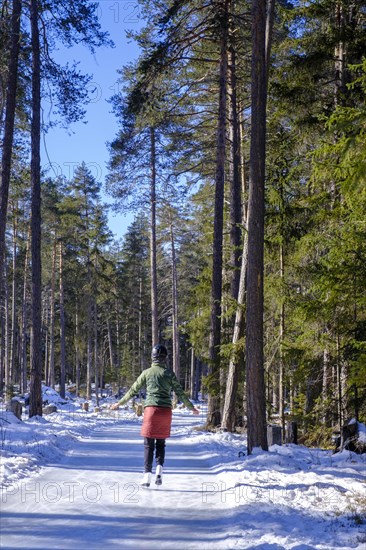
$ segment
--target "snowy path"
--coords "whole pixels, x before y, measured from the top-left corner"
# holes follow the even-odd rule
[[[222,530],[222,520],[217,524],[219,510],[215,503],[203,502],[211,496],[205,492],[213,490],[211,473],[204,453],[198,448],[190,445],[187,450],[180,438],[169,439],[167,449],[167,472],[164,478],[164,485],[158,489],[141,489],[138,484],[141,477],[143,448],[138,424],[120,423],[93,433],[92,437],[79,441],[61,463],[46,467],[39,476],[29,481],[21,483],[8,493],[2,506],[1,537],[1,548],[35,548],[39,549],[72,548],[163,548],[196,548],[222,541],[225,548],[231,547],[226,533]],[[175,427],[180,421],[187,425],[187,418],[175,419]]]
[[[141,479],[143,448],[137,421],[123,421],[107,425],[95,430],[90,437],[78,440],[60,462],[43,467],[39,475],[19,483],[3,495],[0,549],[22,548],[42,550],[60,549],[155,549],[232,550],[236,549],[275,550],[326,550],[362,547],[360,537],[349,537],[348,526],[337,523],[333,516],[324,517],[321,508],[306,508],[311,501],[316,503],[325,481],[331,477],[325,472],[295,472],[289,459],[280,456],[253,458],[252,466],[243,469],[243,462],[235,459],[238,453],[231,448],[231,462],[225,464],[225,456],[219,451],[202,443],[201,436],[189,437],[191,426],[201,422],[185,412],[174,416],[172,438],[168,440],[164,482],[161,488],[141,489],[138,484]],[[278,470],[269,471],[266,462],[275,458]],[[284,472],[290,482],[283,495]],[[299,494],[303,495],[304,506],[294,502]],[[311,476],[311,484],[306,481],[306,475]],[[275,495],[281,490],[281,498]]]

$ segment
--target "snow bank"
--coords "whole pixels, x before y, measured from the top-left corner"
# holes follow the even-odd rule
[[[291,444],[270,446],[268,453],[256,448],[250,456],[247,455],[246,438],[240,435],[228,433],[213,433],[193,432],[189,434],[182,430],[177,430],[173,436],[184,438],[184,445],[199,444],[202,453],[206,455],[212,469],[217,475],[216,485],[212,489],[213,493],[224,495],[225,501],[236,507],[246,505],[259,505],[264,507],[279,506],[285,513],[289,506],[301,513],[309,513],[350,516],[360,513],[362,517],[362,509],[366,503],[365,485],[366,455],[360,455],[350,451],[345,451],[335,454],[331,451]]]
[[[157,500],[151,491],[139,491],[140,466],[143,452],[139,432],[140,419],[128,408],[113,412],[108,409],[108,399],[100,403],[100,412],[95,412],[91,401],[88,413],[81,409],[82,399],[58,403],[59,411],[45,417],[19,420],[10,413],[0,410],[0,429],[2,452],[1,470],[4,490],[1,496],[7,514],[2,525],[10,547],[23,547],[24,537],[32,537],[30,546],[56,548],[61,540],[64,548],[76,548],[81,539],[91,549],[105,545],[111,548],[146,548],[147,544],[166,549],[177,548],[228,550],[232,548],[293,550],[361,550],[366,540],[363,531],[365,496],[365,475],[366,456],[347,451],[339,453],[293,445],[272,446],[267,453],[257,449],[248,457],[245,437],[237,434],[197,432],[197,424],[203,425],[206,411],[202,406],[202,418],[195,417],[183,409],[174,410],[172,436],[168,442],[167,457],[163,486]],[[32,499],[36,488],[43,496],[35,511]],[[20,511],[18,504],[23,488],[29,497]],[[63,492],[72,485],[76,489],[71,497]],[[66,452],[67,468],[58,467]],[[37,480],[26,481],[39,473],[43,469]],[[56,489],[60,492],[60,499],[51,493]],[[95,528],[101,538],[95,543]],[[70,541],[62,539],[67,532]]]
[[[40,468],[53,462],[57,462],[73,444],[76,438],[87,437],[96,428],[116,422],[118,417],[115,413],[108,410],[106,401],[102,404],[101,412],[95,414],[93,403],[90,403],[89,412],[83,411],[81,407],[84,399],[65,400],[53,389],[43,385],[42,392],[44,400],[57,405],[58,411],[42,417],[27,418],[27,414],[23,414],[22,420],[17,419],[11,412],[0,409],[0,445],[1,449],[0,470],[1,489],[8,488],[25,478],[33,476],[39,472]],[[136,418],[133,412],[123,411],[123,415],[130,420]]]

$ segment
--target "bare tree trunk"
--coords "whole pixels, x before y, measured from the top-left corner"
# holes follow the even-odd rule
[[[26,251],[24,263],[24,271],[23,269],[24,277],[23,285],[22,308],[22,319],[21,342],[20,359],[21,357],[21,389],[22,393],[27,392],[27,320],[28,318],[27,301],[28,275],[29,263],[30,232],[29,230],[28,232],[26,244]]]
[[[283,441],[285,436],[285,399],[284,392],[285,388],[284,381],[284,358],[283,353],[284,345],[285,323],[285,309],[284,296],[281,296],[280,316],[279,337],[279,378],[278,382],[279,390],[279,416],[281,424],[282,430],[282,435]],[[282,288],[284,285],[284,246],[281,242],[280,249],[280,276],[282,284]]]
[[[341,103],[341,98],[345,91],[346,87],[346,55],[345,44],[341,41],[339,41],[335,48],[334,54],[335,64],[334,100],[335,107]],[[345,21],[344,7],[340,1],[335,1],[335,17],[337,29],[340,35],[344,33]]]
[[[66,335],[65,318],[64,295],[63,267],[63,246],[60,240],[59,247],[59,298],[60,320],[60,394],[64,399],[65,395],[66,369]]]
[[[239,291],[240,269],[241,239],[241,224],[242,220],[241,203],[240,158],[240,139],[239,122],[237,100],[236,56],[235,28],[231,22],[230,35],[229,58],[230,91],[229,95],[230,103],[230,131],[231,157],[230,170],[231,174],[230,181],[230,236],[231,254],[230,263],[232,271],[231,278],[231,298],[237,299]],[[235,2],[231,0],[231,13],[233,17],[235,7]]]
[[[326,347],[323,352],[323,372],[322,389],[323,413],[322,419],[321,419],[324,424],[327,424],[328,420],[328,403],[327,403],[329,395],[332,390],[330,386],[330,378],[329,374],[330,366],[330,356],[329,351]]]
[[[230,360],[227,376],[227,381],[222,423],[222,428],[229,431],[234,431],[236,418],[236,400],[238,383],[239,371],[241,367],[240,356],[237,350],[238,343],[244,332],[244,327],[245,311],[244,307],[245,301],[246,277],[248,253],[247,243],[249,243],[245,234],[241,263],[238,299],[238,304],[236,312],[234,330],[232,342],[233,344],[233,351]]]
[[[212,275],[209,351],[209,378],[207,424],[217,426],[220,422],[220,403],[218,387],[220,383],[219,377],[220,369],[221,321],[222,277],[223,243],[223,218],[226,146],[227,75],[228,67],[228,28],[229,0],[223,0],[220,5],[221,36],[219,86],[219,108],[217,132],[216,161],[215,189],[214,224]]]
[[[40,85],[41,81],[40,70],[40,49],[38,20],[39,16],[37,0],[30,0],[32,55],[32,111],[31,134],[31,164],[32,201],[31,209],[32,213],[31,226],[32,285],[32,355],[30,389],[30,399],[29,416],[42,415],[42,397],[41,393],[42,373],[41,303],[41,291],[42,287],[41,274],[41,196],[40,173],[40,114],[41,104]]]
[[[80,331],[79,308],[79,304],[78,299],[76,304],[75,323],[75,364],[76,362],[75,376],[76,394],[78,397],[80,390],[81,361],[80,344]]]
[[[44,327],[43,333],[44,351],[44,367],[43,371],[44,371],[43,377],[45,381],[46,385],[49,385],[48,381],[49,379],[49,374],[48,370],[49,364],[49,316],[50,318],[49,311],[49,297],[48,292],[44,298],[42,320],[42,327]]]
[[[143,354],[142,337],[143,333],[142,320],[142,291],[143,287],[142,278],[141,276],[139,279],[139,320],[138,341],[139,372],[140,374],[143,370]]]
[[[89,236],[88,238],[87,247],[87,285],[88,289],[87,302],[87,368],[86,394],[86,398],[90,401],[92,394],[92,362],[92,315],[93,311],[92,300],[92,282],[91,269],[90,246]],[[86,204],[86,218],[87,232],[89,228],[89,215],[88,208],[87,195],[85,192]]]
[[[236,70],[234,29],[233,27],[230,48],[231,94],[231,140],[232,162],[231,209],[231,222],[232,226],[231,239],[231,247],[237,252],[232,254],[232,263],[235,270],[235,275],[232,280],[231,289],[231,296],[238,301],[235,317],[232,340],[233,350],[230,360],[227,375],[225,396],[223,409],[222,428],[229,431],[234,431],[237,416],[236,405],[239,372],[243,362],[242,353],[237,351],[238,343],[244,334],[246,273],[247,265],[247,234],[244,235],[244,242],[240,251],[241,239],[240,222],[246,229],[246,207],[241,205],[241,197],[245,198],[245,189],[244,156],[241,146],[242,142],[241,127],[238,112],[236,93]],[[231,12],[234,13],[234,2],[232,2]],[[236,230],[232,229],[235,224]]]
[[[95,298],[93,311],[94,311],[93,319],[94,321],[94,363],[95,375],[94,379],[95,381],[95,385],[96,405],[99,406],[99,381],[100,383],[99,374],[100,374],[99,369],[99,358],[98,335],[98,312],[96,299]]]
[[[4,316],[0,316],[0,394],[2,395],[4,390],[5,374],[5,363],[4,344],[5,322]]]
[[[197,377],[196,374],[196,361],[194,348],[192,345],[191,349],[190,360],[190,396],[192,400],[197,400],[198,394],[198,390],[196,382]]]
[[[341,365],[340,348],[340,336],[337,330],[337,346],[336,369],[336,375],[337,397],[338,404],[337,411],[337,422],[340,428],[344,424],[343,418],[343,408],[342,373]]]
[[[248,256],[247,289],[246,336],[246,382],[247,404],[248,442],[248,453],[250,454],[254,447],[260,447],[264,450],[268,450],[266,426],[266,409],[263,348],[263,286],[264,264],[264,193],[266,142],[266,91],[267,79],[266,44],[267,4],[266,0],[252,0],[252,61],[251,84],[251,134],[250,157],[250,177],[248,219]]]
[[[170,227],[171,253],[172,255],[172,307],[173,341],[173,370],[179,380],[180,377],[180,353],[178,319],[178,289],[177,287],[178,283],[177,276],[176,259],[175,242],[174,237],[172,216],[170,210],[170,221],[169,219]]]
[[[13,142],[17,87],[18,77],[18,63],[20,43],[20,23],[22,3],[21,0],[13,0],[11,22],[11,29],[8,73],[6,95],[5,118],[4,133],[2,145],[2,161],[0,191],[0,316],[5,312],[3,319],[4,327],[4,341],[2,349],[3,367],[5,378],[5,391],[8,392],[7,383],[11,384],[10,380],[8,346],[8,305],[3,303],[7,291],[6,287],[5,264],[5,238],[7,219],[8,201],[11,172],[11,165]]]
[[[118,299],[116,299],[115,303],[116,307],[115,309],[116,329],[116,366],[119,367],[120,365],[120,325],[119,314]]]
[[[49,362],[49,385],[54,388],[55,384],[55,289],[56,267],[57,247],[56,236],[54,239],[53,245],[51,281],[50,311],[50,339]]]
[[[11,171],[11,165],[13,142],[16,101],[18,77],[18,63],[20,44],[20,23],[22,4],[21,0],[13,0],[11,23],[10,48],[9,57],[9,67],[7,83],[5,122],[2,149],[1,190],[0,188],[0,280],[2,279],[3,269],[3,263],[5,259],[5,238],[8,203],[8,199]]]
[[[16,281],[17,259],[17,231],[16,218],[14,214],[13,231],[13,247],[12,270],[12,285],[11,308],[11,315],[10,348],[10,360],[9,364],[10,372],[10,380],[15,383],[16,377],[15,369],[16,349],[16,335],[17,331],[16,312],[16,304],[17,300],[16,293]]]
[[[91,298],[89,295],[88,300],[88,309],[87,332],[87,370],[86,393],[86,397],[89,401],[91,398],[91,389],[92,367],[92,339],[91,322],[91,318],[92,310],[90,300],[91,302]]]
[[[272,33],[273,28],[275,12],[275,0],[266,0],[266,16],[265,39],[265,52],[266,74],[266,87],[268,84],[268,79],[270,64],[270,58],[272,43],[273,31]]]
[[[155,130],[152,126],[150,130],[151,146],[151,170],[150,193],[150,207],[151,211],[150,230],[150,258],[151,280],[151,303],[152,325],[152,347],[159,342],[158,313],[157,288],[157,282],[156,233],[156,153]]]
[[[12,396],[12,382],[10,366],[9,339],[9,313],[10,309],[9,304],[9,290],[7,282],[8,276],[7,269],[8,267],[7,262],[4,262],[3,269],[4,267],[4,338],[3,342],[4,350],[5,392],[7,400]]]
[[[294,378],[292,370],[291,370],[289,374],[289,397],[290,403],[289,401],[290,414],[294,416],[295,402],[295,389]]]
[[[112,369],[116,368],[115,367],[114,352],[113,347],[112,332],[110,319],[108,317],[107,322],[107,330],[108,342],[109,356],[109,360],[111,368]]]

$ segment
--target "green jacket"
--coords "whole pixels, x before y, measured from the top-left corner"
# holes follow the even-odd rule
[[[119,406],[127,403],[132,397],[136,396],[141,388],[146,387],[146,392],[145,407],[149,406],[172,407],[171,391],[173,390],[177,396],[189,409],[193,410],[194,406],[190,401],[187,396],[173,371],[166,367],[165,363],[160,363],[157,361],[153,361],[152,366],[148,369],[144,370],[128,391],[119,402]]]

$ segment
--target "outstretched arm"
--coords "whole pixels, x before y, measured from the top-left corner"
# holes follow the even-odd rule
[[[143,387],[145,386],[146,382],[145,373],[143,372],[138,378],[125,395],[118,402],[111,406],[111,410],[116,410],[120,407],[119,406],[124,404],[128,402],[131,398],[138,394],[139,390]]]
[[[173,390],[176,394],[179,399],[191,410],[192,410],[193,414],[197,415],[199,414],[199,410],[194,407],[194,406],[183,389],[177,378],[175,374],[173,372],[172,377],[172,388]]]

